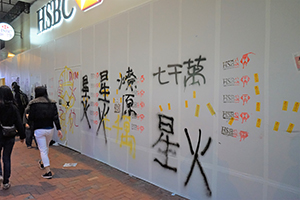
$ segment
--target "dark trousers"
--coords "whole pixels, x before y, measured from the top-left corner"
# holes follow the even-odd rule
[[[26,142],[27,147],[30,146],[32,146],[32,140],[34,139],[36,146],[38,146],[34,135],[34,131],[31,129],[25,128]]]
[[[11,154],[15,143],[15,139],[14,137],[12,138],[1,138],[0,145],[0,160],[2,155],[3,167],[4,170],[2,170],[2,166],[0,163],[0,175],[3,175],[3,184],[5,184],[9,182],[9,180],[11,173]]]

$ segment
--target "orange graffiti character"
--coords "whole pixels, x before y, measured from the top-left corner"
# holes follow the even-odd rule
[[[250,77],[246,75],[241,78],[241,82],[243,83],[243,87],[245,87],[245,85],[247,85],[250,80]]]
[[[250,59],[248,55],[250,54],[254,54],[255,55],[253,52],[249,52],[249,53],[243,55],[240,61],[241,63],[242,65],[243,63],[243,70],[246,65],[247,67],[248,62],[249,64]]]
[[[247,94],[243,94],[241,97],[242,102],[243,100],[243,106],[245,103],[249,103],[248,102],[250,98],[251,97]]]
[[[240,141],[245,140],[248,136],[248,132],[244,131],[240,131],[239,135],[240,133]]]
[[[248,113],[244,112],[243,111],[240,115],[240,116],[242,119],[242,123],[247,121],[249,119],[250,115]]]

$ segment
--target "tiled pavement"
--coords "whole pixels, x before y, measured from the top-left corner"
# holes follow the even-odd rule
[[[11,184],[11,188],[7,190],[0,189],[0,200],[10,199],[23,200],[27,199],[58,200],[63,200],[67,199],[74,200],[82,199],[107,200],[113,199],[130,200],[138,199],[139,200],[184,200],[185,198],[175,195],[165,190],[137,178],[131,176],[107,165],[62,146],[51,146],[49,154],[51,163],[51,169],[54,173],[53,179],[43,179],[41,176],[45,171],[38,168],[39,152],[37,149],[27,149],[26,144],[21,144],[17,138],[12,155],[12,172],[10,180]],[[77,167],[62,167],[66,163],[77,163]]]

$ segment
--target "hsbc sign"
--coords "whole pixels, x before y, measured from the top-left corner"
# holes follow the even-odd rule
[[[73,8],[68,9],[66,4],[71,0],[53,0],[51,1],[50,1],[38,10],[36,11],[37,15],[37,25],[38,29],[37,34],[40,34],[60,24],[64,20],[70,20],[74,16],[76,11],[76,7],[71,7]],[[104,0],[76,0],[76,2],[82,11],[86,11],[96,6],[101,4]]]
[[[45,5],[37,11],[37,23],[38,31],[37,35],[61,23],[63,19],[66,20],[71,18],[74,14],[76,9],[73,7],[68,13],[66,10],[66,0],[52,0]]]

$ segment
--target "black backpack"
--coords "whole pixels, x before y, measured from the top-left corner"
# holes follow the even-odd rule
[[[27,95],[21,91],[20,92],[20,98],[23,108],[26,108],[29,102]]]

